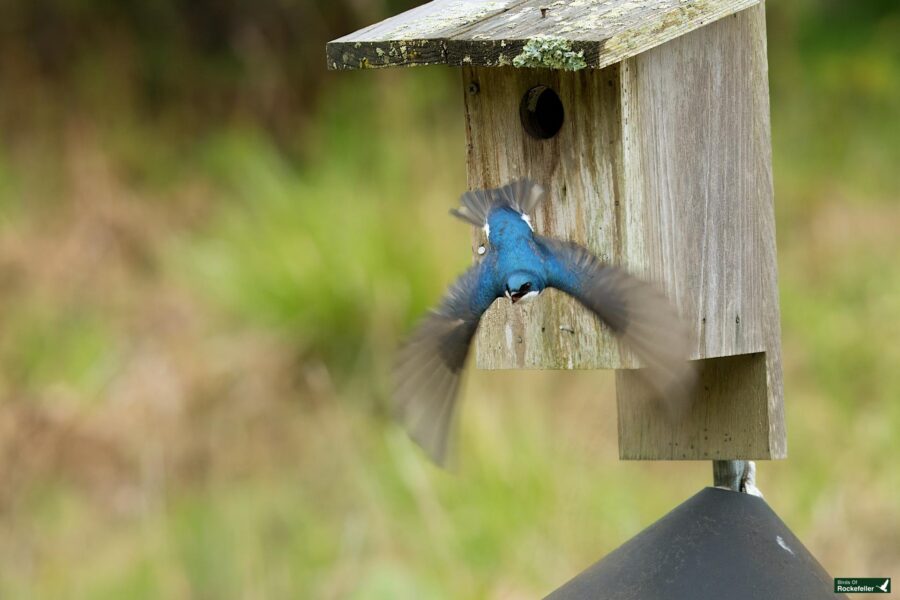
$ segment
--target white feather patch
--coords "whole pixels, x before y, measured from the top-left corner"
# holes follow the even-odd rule
[[[529,227],[532,231],[534,231],[534,227],[531,220],[530,216],[526,214],[521,214],[521,218]]]
[[[532,299],[539,295],[539,292],[535,291],[530,291],[523,296],[518,300],[520,302],[533,300]]]
[[[489,238],[490,236],[490,227],[488,223],[485,223],[483,227],[483,231],[484,231],[486,237]]]

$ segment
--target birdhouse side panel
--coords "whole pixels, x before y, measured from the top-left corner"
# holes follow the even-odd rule
[[[692,327],[696,343],[694,359],[762,352],[779,345],[773,195],[771,172],[768,92],[764,37],[759,37],[763,16],[761,5],[719,21],[622,62],[623,123],[630,264],[648,271],[643,275],[663,283]]]
[[[623,62],[621,69],[627,239],[628,262],[665,286],[692,328],[696,342],[693,357],[700,360],[701,378],[691,410],[675,427],[662,405],[645,400],[639,376],[629,371],[617,374],[620,457],[641,459],[778,458],[786,455],[770,139],[764,8],[760,5],[719,21]]]

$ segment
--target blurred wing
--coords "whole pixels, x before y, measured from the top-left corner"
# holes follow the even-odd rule
[[[585,248],[577,244],[540,237],[539,241],[550,254],[550,285],[572,296],[593,312],[634,351],[644,364],[647,381],[659,396],[669,402],[669,409],[681,408],[692,390],[695,380],[695,370],[689,361],[690,351],[690,336],[687,326],[668,299],[653,286],[601,261]]]
[[[481,267],[477,265],[469,269],[452,285],[438,309],[429,313],[400,350],[394,372],[394,396],[396,414],[412,439],[419,444],[436,463],[443,465],[447,457],[453,431],[457,394],[461,373],[482,314],[490,305],[486,298],[479,307],[478,285]]]
[[[459,209],[451,209],[451,214],[462,220],[481,228],[487,223],[490,212],[497,206],[505,206],[513,209],[524,215],[533,216],[533,212],[543,197],[543,188],[526,178],[514,181],[504,186],[497,188],[476,190],[467,192],[461,196]]]

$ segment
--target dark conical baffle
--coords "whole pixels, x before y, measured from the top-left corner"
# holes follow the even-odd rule
[[[749,494],[709,487],[699,492],[617,549],[548,596],[548,600],[627,599],[754,600],[784,598],[794,600],[847,598],[833,592],[833,580],[817,561],[772,510],[763,499]]]

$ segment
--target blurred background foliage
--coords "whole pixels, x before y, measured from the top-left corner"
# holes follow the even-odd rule
[[[461,88],[456,71],[440,68],[337,74],[324,71],[324,42],[412,5],[406,0],[261,0],[254,2],[195,0],[16,0],[0,3],[0,598],[531,598],[546,593],[711,481],[708,463],[618,463],[610,373],[472,373],[465,390],[460,473],[450,475],[433,469],[384,416],[385,378],[399,337],[469,261],[468,232],[445,216],[465,184]],[[799,0],[768,5],[771,92],[790,459],[758,467],[768,501],[835,575],[880,576],[900,573],[900,471],[900,374],[900,6],[893,0],[857,2]]]

